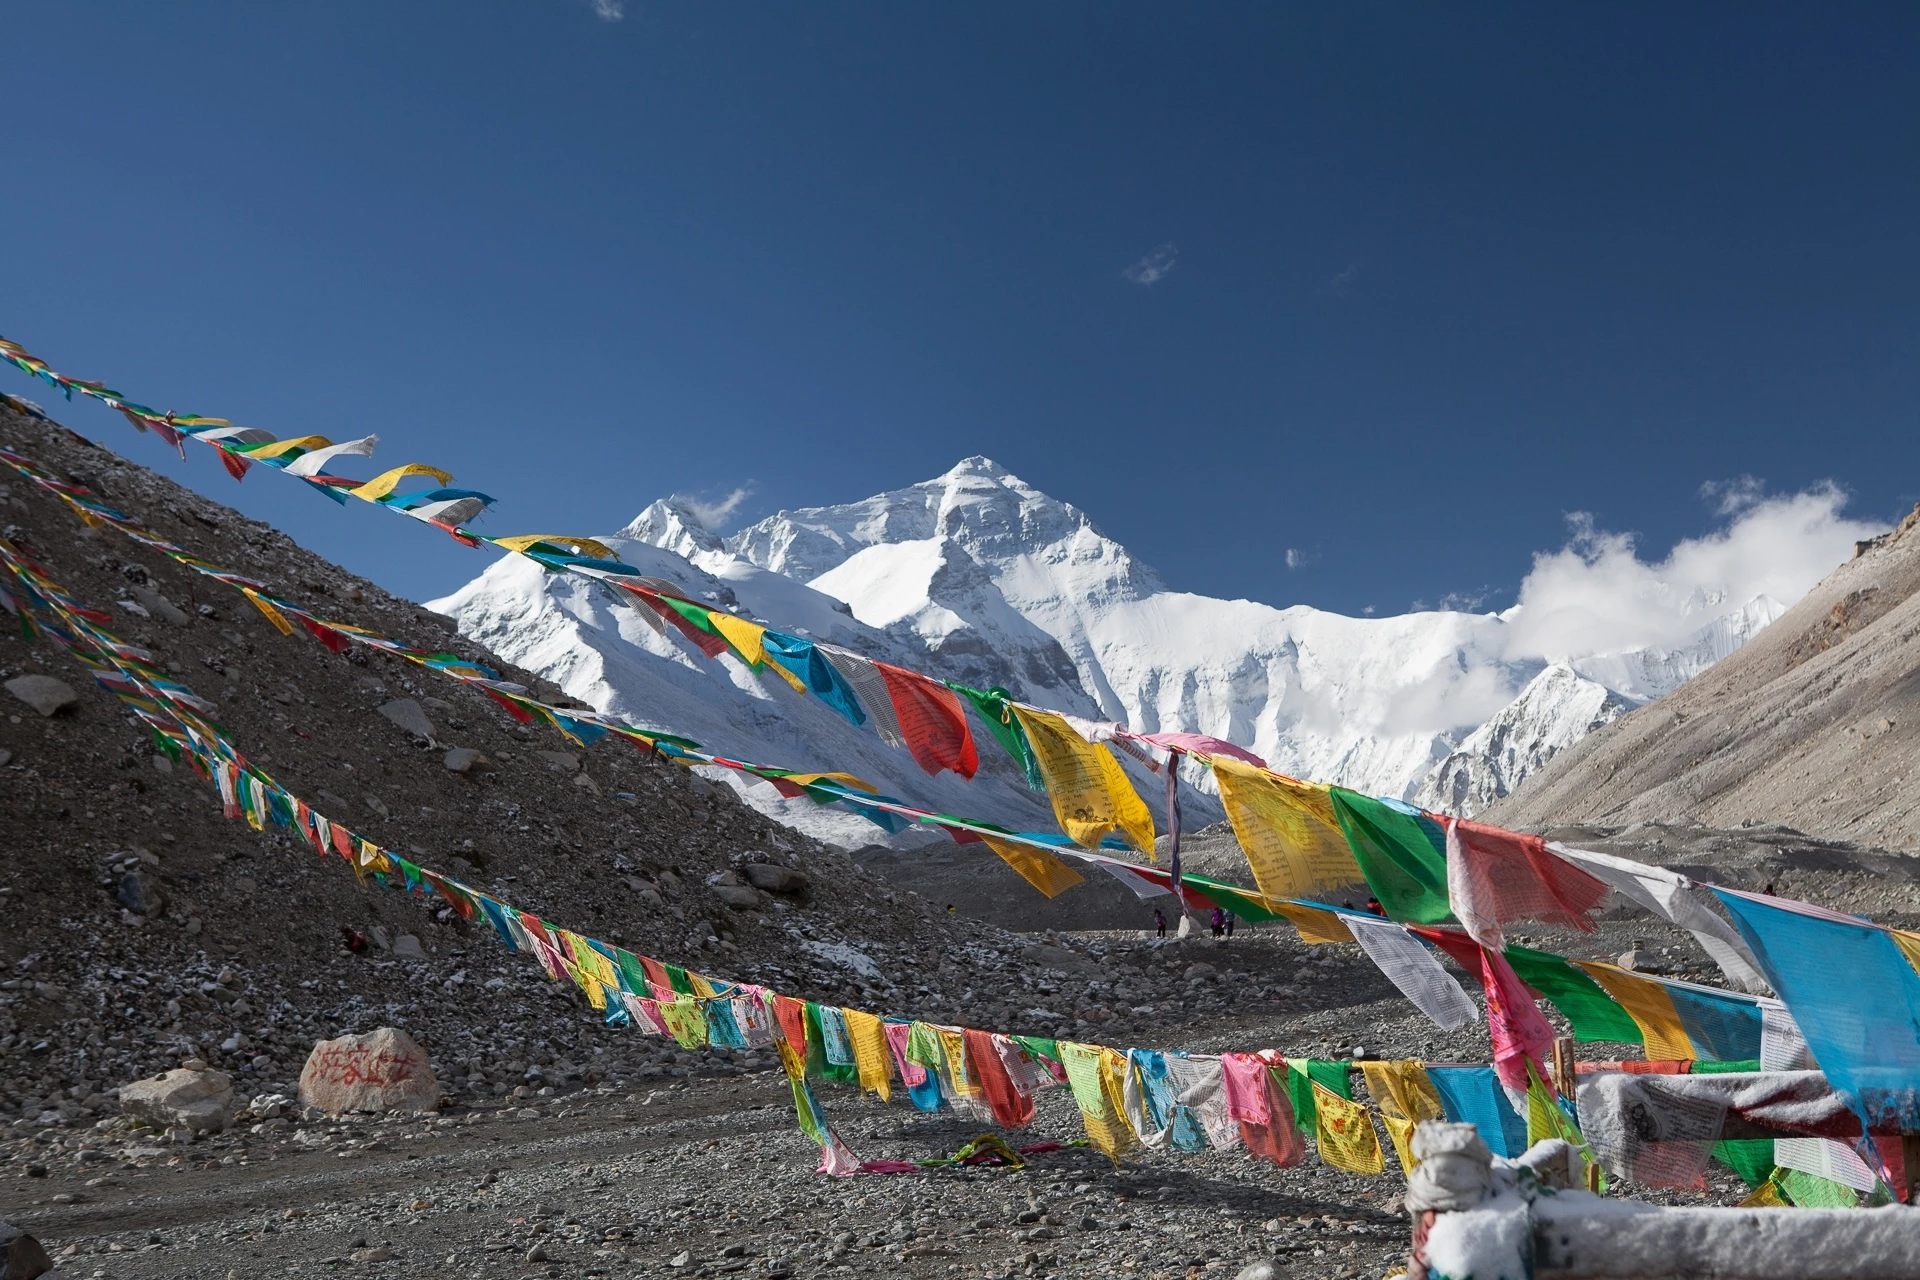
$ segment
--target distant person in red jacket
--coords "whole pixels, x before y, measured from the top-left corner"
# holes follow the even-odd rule
[[[1164,914],[1161,909],[1155,908],[1153,915],[1157,936],[1162,939],[1166,936],[1167,926]]]
[[[1211,913],[1211,923],[1212,935],[1216,938],[1222,937],[1225,932],[1225,914],[1223,910],[1216,906]]]

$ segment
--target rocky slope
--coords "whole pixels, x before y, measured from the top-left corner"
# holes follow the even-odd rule
[[[1751,643],[1656,702],[1631,712],[1563,752],[1510,797],[1489,808],[1487,820],[1524,829],[1560,823],[1696,822],[1713,828],[1777,822],[1815,835],[1908,850],[1920,845],[1920,563],[1919,512],[1890,533],[1870,541]]]

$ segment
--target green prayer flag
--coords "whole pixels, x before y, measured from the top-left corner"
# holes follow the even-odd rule
[[[625,989],[636,996],[651,997],[653,993],[647,980],[644,968],[636,955],[624,949],[615,949],[615,957]]]
[[[997,687],[984,691],[948,681],[947,686],[972,704],[980,720],[1009,756],[1021,766],[1031,789],[1044,792],[1046,788],[1035,757],[1018,720],[1011,712],[1011,696],[1007,690]]]
[[[1016,1035],[1011,1038],[1036,1058],[1041,1058],[1057,1063],[1062,1060],[1056,1039]]]
[[[806,1001],[804,1013],[808,1042],[806,1060],[806,1074],[808,1078],[817,1077],[837,1082],[849,1083],[858,1081],[857,1064],[837,1065],[828,1061],[825,1055],[825,1037],[821,1022],[821,1007],[817,1002]]]
[[[1398,921],[1429,924],[1447,920],[1449,915],[1444,834],[1432,820],[1403,811],[1377,799],[1334,786],[1330,791],[1331,806],[1363,875],[1388,916]]]
[[[668,978],[672,990],[677,993],[691,996],[697,994],[686,970],[682,967],[670,964],[662,964]]]
[[[1690,1069],[1690,1074],[1754,1073],[1763,1070],[1758,1059],[1725,1061],[1714,1061],[1701,1059],[1694,1062]]]
[[[1774,1173],[1774,1181],[1778,1190],[1796,1207],[1817,1208],[1853,1208],[1861,1202],[1858,1193],[1846,1185],[1798,1170],[1780,1169]]]
[[[1775,1168],[1773,1138],[1718,1141],[1712,1149],[1711,1156],[1731,1169],[1753,1190],[1769,1180]]]
[[[1551,1000],[1572,1025],[1575,1039],[1583,1041],[1605,1041],[1644,1044],[1644,1034],[1628,1013],[1589,976],[1559,956],[1511,944],[1502,953],[1525,984]]]
[[[1304,1132],[1312,1133],[1317,1123],[1317,1108],[1311,1084],[1316,1083],[1341,1097],[1351,1100],[1350,1063],[1346,1061],[1288,1058],[1285,1085],[1298,1123]]]

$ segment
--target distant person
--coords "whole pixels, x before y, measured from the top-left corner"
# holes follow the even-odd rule
[[[1377,897],[1369,897],[1366,903],[1366,910],[1372,914],[1383,917],[1386,915],[1383,906]]]
[[[1235,914],[1230,911],[1225,913],[1225,937],[1230,938],[1233,936],[1236,919]]]
[[[1167,922],[1162,910],[1157,908],[1153,911],[1153,916],[1157,937],[1165,939],[1167,931]]]
[[[1216,906],[1213,910],[1210,918],[1212,934],[1215,938],[1221,938],[1225,932],[1225,914],[1223,910]]]

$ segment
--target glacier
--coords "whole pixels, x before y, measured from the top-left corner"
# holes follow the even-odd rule
[[[1147,732],[1200,731],[1250,747],[1278,771],[1465,815],[1493,802],[1582,735],[1702,672],[1785,611],[1772,599],[1691,601],[1699,629],[1678,645],[1550,656],[1515,652],[1517,605],[1503,613],[1429,610],[1376,618],[1177,592],[1073,505],[1039,491],[990,459],[972,456],[939,477],[852,503],[779,512],[724,538],[702,527],[682,502],[657,500],[606,541],[626,562],[702,600],[773,626],[976,687],[1003,686],[1025,701]],[[454,618],[461,631],[595,707],[643,725],[692,736],[719,754],[786,767],[849,770],[910,803],[1026,829],[1052,829],[1050,810],[989,743],[975,781],[922,774],[907,756],[773,679],[762,680],[728,655],[709,662],[592,583],[509,556],[430,608]],[[879,829],[840,809],[781,799],[770,785],[726,777],[753,805],[812,835],[845,845],[881,842]],[[1219,816],[1201,795],[1189,823]]]

